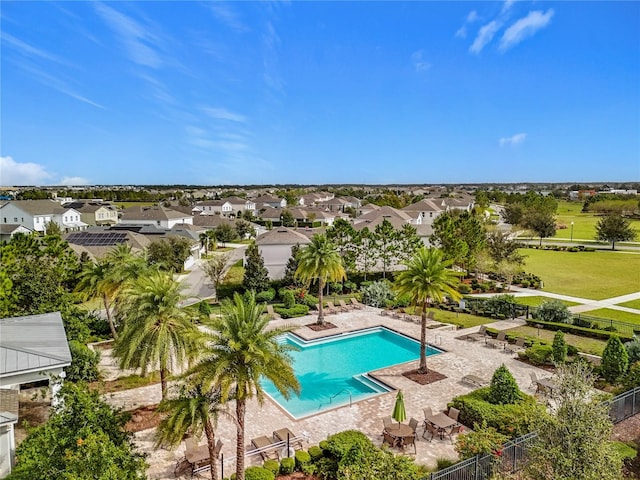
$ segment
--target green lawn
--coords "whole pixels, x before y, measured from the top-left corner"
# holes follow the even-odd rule
[[[640,325],[640,314],[636,314],[612,309],[607,309],[607,308],[584,312],[584,315],[608,319],[615,320],[623,322],[636,324]]]
[[[142,206],[140,207],[147,206],[153,206],[157,204],[157,202],[116,202],[116,206],[123,209],[126,208],[133,206]]]
[[[617,304],[620,306],[631,308],[634,308],[640,310],[640,299],[635,299],[637,300],[634,300],[623,303]]]
[[[608,251],[582,252],[568,252],[528,249],[521,249],[520,253],[525,256],[525,270],[541,277],[544,283],[544,290],[551,292],[598,300],[619,296],[637,291],[640,284],[640,255]]]
[[[565,333],[564,338],[567,343],[572,345],[582,352],[597,355],[602,355],[606,342],[602,340]],[[543,343],[552,344],[556,332],[550,330],[538,329],[534,327],[526,326],[521,326],[506,330],[507,334],[523,337]]]
[[[526,305],[534,307],[540,306],[543,303],[553,299],[548,297],[540,296],[529,296],[525,297],[515,297],[518,304]],[[579,303],[570,301],[560,300],[562,303],[568,307],[572,306],[579,305]]]
[[[566,225],[566,229],[558,229],[554,238],[571,239],[571,222],[573,222],[573,239],[595,240],[596,230],[596,224],[601,217],[595,215],[591,213],[581,213],[583,202],[559,201],[556,218],[557,225]],[[631,219],[631,224],[638,234],[637,239],[640,239],[640,220],[635,220]]]

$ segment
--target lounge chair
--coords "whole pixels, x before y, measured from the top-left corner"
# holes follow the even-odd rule
[[[475,375],[466,375],[462,377],[461,381],[479,388],[488,385],[489,382],[485,379],[477,376]]]
[[[341,307],[336,307],[334,303],[332,302],[327,302],[328,307],[336,312],[341,311],[346,311],[346,309],[344,309]]]
[[[452,444],[453,442],[453,436],[458,434],[462,432],[463,428],[464,428],[463,425],[457,424],[448,429],[444,429],[444,434],[448,436],[451,442]]]
[[[447,415],[453,420],[458,421],[459,413],[461,412],[457,409],[452,407],[450,407]]]
[[[266,436],[262,436],[251,439],[251,443],[260,454],[265,461],[271,459],[275,460],[279,460],[279,456],[278,452],[274,449],[270,449],[268,448],[274,444],[274,442]]]
[[[487,326],[485,325],[481,325],[479,330],[478,332],[467,335],[467,339],[473,341],[478,341],[482,339],[486,339],[487,331]]]
[[[339,300],[339,304],[343,311],[348,311],[354,308],[355,307],[346,304],[344,300]]]
[[[288,428],[284,428],[273,432],[274,440],[286,442],[288,438],[291,446],[295,447],[293,449],[299,450],[303,449],[303,444],[301,439],[296,439],[297,436]]]
[[[497,334],[496,339],[491,339],[487,340],[487,345],[493,348],[497,348],[498,345],[502,345],[504,347],[505,344],[508,343],[506,339],[506,332],[502,331]]]
[[[529,387],[530,388],[534,387],[537,388],[538,384],[538,380],[537,376],[535,372],[530,372],[531,383]]]
[[[418,453],[417,452],[416,441],[416,437],[415,433],[412,435],[410,435],[402,438],[401,442],[401,446],[404,450],[407,447],[412,445],[414,448],[414,454]]]
[[[328,306],[324,307],[323,308],[323,313],[329,315],[337,313],[337,311],[334,307],[333,309]],[[319,304],[316,304],[315,306],[317,311],[319,312],[320,308]]]
[[[432,441],[434,437],[439,435],[440,433],[438,427],[434,425],[427,420],[425,420],[424,425],[425,429],[423,433],[423,438],[427,439],[426,435],[429,434],[432,436],[429,439],[430,443]]]
[[[506,344],[505,346],[505,350],[510,353],[515,353],[522,350],[526,349],[525,344],[525,340],[522,338],[518,338],[515,343],[516,344]]]
[[[356,299],[357,298],[351,297],[350,300],[351,304],[357,309],[362,309],[366,307]]]
[[[268,304],[266,307],[267,313],[269,315],[270,319],[273,319],[280,318],[280,315],[275,312],[272,305]]]

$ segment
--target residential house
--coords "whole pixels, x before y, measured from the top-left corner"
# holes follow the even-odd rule
[[[71,249],[80,257],[85,253],[88,257],[94,261],[103,257],[115,247],[121,244],[129,245],[134,253],[142,252],[152,241],[146,236],[137,232],[125,230],[113,230],[97,227],[93,227],[81,232],[74,232],[64,235],[63,239],[67,241]]]
[[[161,227],[167,229],[171,229],[174,225],[182,223],[189,224],[193,224],[193,219],[192,215],[183,213],[178,211],[161,206],[132,206],[124,210],[121,216],[120,223],[126,225],[153,225],[157,227]]]
[[[66,203],[62,206],[74,209],[81,213],[81,220],[89,225],[114,225],[118,223],[118,209],[112,204],[100,201],[74,201],[69,203]]]
[[[334,212],[344,212],[348,208],[359,208],[361,204],[360,200],[354,197],[336,197],[331,199],[323,201],[316,202],[315,205],[319,208],[323,208],[329,211]]]
[[[52,200],[17,200],[10,201],[0,206],[0,224],[18,224],[30,230],[40,232],[45,232],[47,223],[53,222],[57,224],[63,232],[78,231],[86,229],[88,225],[81,220],[81,213],[73,208],[67,208]]]
[[[268,272],[270,279],[283,279],[286,268],[286,264],[291,256],[291,248],[296,245],[306,245],[311,243],[309,237],[300,231],[285,227],[277,227],[257,237],[256,242],[258,249],[264,260],[264,264]]]
[[[239,216],[246,211],[250,211],[253,216],[256,212],[256,203],[253,201],[238,197],[228,197],[224,199],[231,205],[231,216]]]
[[[0,243],[5,242],[9,242],[14,235],[20,233],[27,235],[33,232],[29,229],[19,224],[0,224]]]
[[[197,202],[193,209],[199,211],[203,214],[211,215],[215,214],[227,217],[233,212],[233,208],[232,204],[225,199],[221,199],[217,200],[209,200]]]
[[[298,202],[300,206],[312,206],[317,203],[327,201],[334,198],[335,195],[333,193],[325,192],[311,192],[313,193],[308,193],[301,196]]]
[[[366,214],[358,217],[353,220],[353,225],[356,230],[360,230],[367,226],[370,231],[372,231],[385,220],[389,221],[396,229],[400,229],[406,224],[421,225],[421,219],[414,219],[407,213],[389,206],[383,206],[376,210],[373,210]]]
[[[262,195],[253,199],[256,209],[259,210],[266,207],[279,208],[283,209],[287,207],[287,203],[286,199],[277,197],[270,195]]]
[[[72,360],[62,319],[59,312],[0,319],[0,390],[0,479],[10,474],[15,458],[15,444],[14,427],[19,419],[18,404],[19,389],[22,384],[38,382],[53,377],[64,378],[64,368],[69,366]],[[50,382],[54,402],[60,386],[59,382]]]

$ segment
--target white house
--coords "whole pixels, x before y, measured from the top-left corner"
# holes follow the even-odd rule
[[[222,199],[223,200],[209,200],[197,202],[194,207],[194,211],[196,209],[203,214],[207,215],[216,214],[221,215],[227,217],[233,210],[231,203],[226,200]]]
[[[268,272],[270,279],[282,279],[284,276],[286,265],[291,255],[291,248],[295,245],[305,245],[311,243],[310,238],[298,231],[285,227],[278,227],[261,235],[255,240],[259,251],[264,260],[264,264]]]
[[[138,206],[134,206],[123,210],[120,223],[126,225],[152,225],[159,227],[170,229],[177,224],[193,224],[193,216],[185,213],[174,210],[161,206],[148,206],[142,207]]]
[[[111,204],[99,201],[74,201],[74,202],[63,204],[64,207],[72,208],[80,212],[82,221],[90,225],[96,225],[100,226],[107,225],[114,225],[118,223],[118,212],[116,207]]]
[[[44,232],[48,223],[55,222],[61,228],[63,232],[78,231],[86,229],[88,225],[81,220],[81,213],[75,209],[62,206],[58,203],[52,200],[19,200],[7,202],[0,207],[0,224],[18,224],[31,230],[40,232]]]
[[[20,385],[40,381],[51,376],[64,377],[64,368],[70,365],[72,360],[62,319],[59,312],[52,313],[0,319],[0,391],[0,478],[9,474],[14,463],[15,445],[14,426],[18,419],[18,396]],[[60,384],[51,384],[53,398]]]
[[[254,198],[253,201],[258,209],[261,209],[265,207],[279,208],[283,209],[287,207],[287,203],[286,199],[277,197],[270,195],[261,195],[261,196]]]
[[[19,224],[0,224],[0,242],[6,242],[10,241],[13,236],[19,233],[27,235],[33,232],[29,229]]]

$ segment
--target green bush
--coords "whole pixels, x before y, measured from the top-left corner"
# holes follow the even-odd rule
[[[616,382],[620,377],[626,373],[628,366],[628,356],[627,351],[618,336],[613,335],[608,340],[602,355],[601,372],[604,378],[611,383]]]
[[[72,358],[71,365],[65,368],[66,376],[67,380],[74,382],[84,381],[85,382],[91,382],[97,380],[99,376],[98,366],[100,359],[100,354],[90,349],[85,345],[75,340],[69,341],[69,347]]]
[[[208,318],[211,313],[212,313],[212,309],[210,305],[207,301],[203,300],[198,303],[198,313],[202,316]]]
[[[291,457],[286,457],[288,458],[283,458],[280,463],[280,474],[282,475],[286,475],[290,474],[294,471],[295,463],[295,459]]]
[[[266,460],[263,464],[263,468],[264,468],[270,471],[274,474],[274,476],[278,474],[280,469],[280,463],[276,460],[268,459],[270,460]]]
[[[329,453],[328,446],[328,441],[326,440],[324,440],[319,442],[319,449],[320,447],[323,451],[323,455],[325,456]]]
[[[296,467],[297,469],[302,471],[304,466],[305,466],[311,463],[311,457],[309,453],[305,451],[301,450],[300,451],[296,451],[295,456],[295,461]]]
[[[398,295],[393,299],[391,305],[389,305],[393,308],[404,308],[408,307],[411,303],[412,299],[410,295]]]
[[[311,461],[315,463],[316,462],[321,458],[323,457],[323,449],[318,446],[313,446],[308,449],[309,456],[310,454]]]
[[[453,460],[446,458],[437,458],[436,461],[436,471],[439,471],[449,467],[459,462],[457,460]]]
[[[625,349],[627,350],[629,365],[640,361],[640,340],[636,339],[625,343]]]
[[[481,425],[475,424],[472,432],[460,434],[456,440],[456,450],[462,459],[472,458],[477,455],[500,452],[504,443],[508,440],[508,436],[497,432],[494,427],[489,427],[484,423]]]
[[[564,339],[564,333],[558,330],[554,336],[552,347],[552,353],[553,361],[557,364],[561,364],[565,362],[568,350],[567,345]]]
[[[569,311],[567,306],[560,301],[553,299],[555,300],[546,301],[538,307],[534,315],[535,318],[548,322],[561,323],[571,323],[571,314]]]
[[[567,346],[567,355],[574,356],[578,355],[578,350],[575,346],[570,344],[566,344]]]
[[[370,284],[370,285],[363,287],[361,291],[363,303],[375,307],[384,307],[388,301],[390,301],[395,297],[388,281],[378,281]]]
[[[513,376],[503,363],[494,373],[492,377],[488,398],[491,403],[500,405],[509,404],[513,404],[521,400],[522,394]]]
[[[511,317],[514,311],[513,309],[513,305],[518,303],[517,302],[514,296],[509,294],[500,294],[487,299],[484,303],[483,308],[487,311],[492,313],[496,315],[502,315],[506,317]]]
[[[290,308],[286,308],[280,304],[275,306],[274,307],[274,311],[279,314],[283,318],[292,318],[307,315],[309,311],[309,307],[306,305],[295,304]]]
[[[533,365],[543,365],[549,363],[553,353],[553,349],[551,346],[543,344],[535,344],[530,347],[526,349],[524,353],[529,360]]]
[[[293,291],[291,290],[286,290],[284,291],[283,300],[284,308],[287,309],[291,309],[294,307],[295,303],[295,295]]]
[[[640,386],[640,361],[636,361],[638,362],[633,363],[624,377],[622,383],[625,391],[633,389]]]
[[[273,301],[275,297],[275,289],[271,288],[267,289],[269,290],[262,291],[256,294],[255,299],[257,303],[268,303]]]
[[[460,283],[457,288],[458,292],[464,295],[464,294],[468,294],[472,292],[472,290],[471,286],[465,283]]]
[[[302,293],[302,290],[301,293],[297,295],[296,296],[296,300],[298,304],[305,305],[309,307],[310,308],[315,307],[319,302],[319,298],[309,293]]]
[[[329,290],[331,295],[338,295],[342,294],[343,288],[343,286],[341,282],[331,282],[329,285]]]
[[[344,290],[343,288],[344,293],[348,293],[355,292],[357,289],[357,284],[353,282],[349,281],[348,281],[344,283]]]
[[[347,430],[328,437],[326,449],[332,457],[339,459],[341,458],[355,445],[366,447],[373,445],[370,439],[360,431],[352,430]]]
[[[257,466],[252,466],[245,469],[245,480],[275,480],[275,474],[271,471],[265,468]]]
[[[544,412],[544,406],[538,403],[534,397],[522,393],[521,398],[517,403],[501,405],[493,404],[489,402],[490,387],[484,387],[473,391],[468,394],[456,397],[452,401],[448,406],[460,410],[460,422],[466,425],[483,424],[486,420],[487,426],[495,428],[498,432],[513,437],[523,435],[531,431],[533,421]]]
[[[534,327],[539,326],[545,329],[555,331],[559,330],[567,333],[571,333],[588,337],[607,340],[611,337],[611,332],[602,330],[580,327],[581,326],[559,323],[547,322],[540,320],[530,319],[526,321],[527,325]],[[630,341],[632,337],[621,334],[620,337]]]

